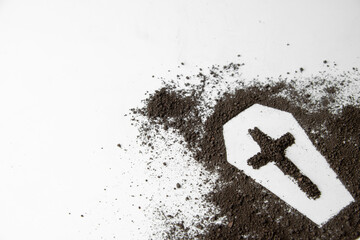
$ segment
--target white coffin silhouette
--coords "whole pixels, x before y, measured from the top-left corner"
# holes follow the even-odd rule
[[[245,110],[225,124],[223,129],[227,155],[227,161],[239,169],[276,195],[318,225],[321,226],[338,213],[345,207],[355,200],[353,198],[330,167],[325,158],[319,153],[297,121],[290,113],[258,104],[257,103]],[[247,163],[248,159],[260,152],[260,148],[247,131],[254,128],[258,128],[263,132],[272,138],[277,139],[289,132],[295,137],[295,143],[286,149],[286,157],[296,165],[298,169],[314,183],[318,187],[321,192],[321,196],[315,200],[308,198],[306,194],[302,191],[290,176],[286,175],[276,166],[274,162],[270,162],[258,169],[255,169]]]

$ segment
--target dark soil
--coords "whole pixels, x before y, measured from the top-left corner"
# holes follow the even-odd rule
[[[206,234],[199,234],[196,238],[209,240],[216,239],[279,239],[355,239],[360,236],[360,134],[360,106],[345,106],[336,114],[330,111],[327,107],[332,97],[336,92],[336,88],[329,88],[329,96],[318,103],[319,107],[317,111],[310,111],[300,104],[308,104],[311,97],[293,86],[291,82],[280,81],[272,84],[258,84],[219,96],[212,115],[204,123],[201,119],[198,107],[203,88],[197,88],[192,94],[186,94],[179,90],[166,86],[149,97],[145,108],[133,111],[148,117],[150,122],[163,125],[165,129],[173,128],[183,135],[189,150],[193,152],[196,160],[201,163],[208,170],[220,173],[219,181],[215,188],[206,198],[220,208],[220,214],[214,218],[226,216],[227,224],[215,224],[207,227]],[[316,148],[326,159],[339,178],[354,198],[355,202],[346,207],[323,226],[319,227],[268,190],[255,182],[241,171],[227,162],[223,131],[223,125],[228,121],[255,103],[289,112],[293,115],[305,131]],[[254,129],[249,132],[263,146],[261,154],[257,159],[250,159],[248,163],[256,169],[270,161],[274,161],[284,173],[291,176],[297,181],[300,188],[310,197],[316,199],[322,194],[311,180],[302,174],[291,161],[287,161],[283,151],[294,142],[292,135],[288,134],[278,140],[259,137],[260,132]],[[281,97],[278,93],[285,91],[290,94],[290,98]],[[175,235],[171,238],[177,239]]]

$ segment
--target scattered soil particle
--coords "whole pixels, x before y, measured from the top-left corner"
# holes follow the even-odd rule
[[[220,179],[227,183],[227,187],[220,187],[208,196],[210,200],[216,203],[228,218],[237,218],[234,227],[230,229],[215,225],[203,239],[237,239],[241,236],[255,233],[257,239],[269,239],[273,238],[286,239],[312,239],[318,237],[326,239],[353,239],[360,235],[358,227],[360,222],[360,208],[359,201],[360,191],[358,182],[360,178],[360,174],[356,169],[360,168],[359,160],[360,156],[358,147],[360,143],[359,139],[360,131],[356,126],[360,126],[360,109],[352,106],[345,107],[340,115],[336,116],[325,110],[317,113],[310,113],[303,109],[280,97],[276,97],[274,93],[284,89],[289,89],[287,85],[279,84],[265,90],[260,88],[253,88],[246,90],[238,90],[232,95],[228,95],[221,99],[215,107],[214,113],[206,122],[206,133],[196,158],[211,170],[217,169],[221,175]],[[222,130],[223,125],[238,114],[255,103],[275,108],[292,113],[299,123],[305,130],[315,146],[326,158],[339,177],[356,200],[356,202],[347,207],[321,228],[289,206],[265,188],[257,184],[250,178],[226,161],[226,152]],[[328,132],[315,134],[310,131],[325,124]],[[352,224],[344,226],[344,216],[353,220]],[[356,140],[356,145],[341,143],[350,139]],[[317,189],[313,189],[315,197],[320,194]],[[268,202],[264,211],[264,200]],[[278,222],[274,221],[280,217],[283,218]],[[289,232],[289,226],[291,226],[291,232]]]
[[[210,107],[211,113],[204,122],[201,115],[201,101],[205,87],[215,82],[214,86],[220,81],[222,73],[217,69],[211,69],[206,77],[201,72],[197,77],[203,79],[202,85],[193,85],[190,92],[177,89],[169,83],[146,99],[146,106],[141,109],[135,109],[133,113],[147,116],[151,124],[161,124],[165,130],[172,128],[183,136],[187,147],[197,161],[210,171],[219,174],[219,179],[214,189],[205,198],[220,209],[220,213],[213,216],[214,220],[223,217],[229,220],[227,224],[220,223],[204,226],[205,231],[195,236],[187,236],[187,229],[182,222],[176,223],[167,234],[170,239],[245,239],[355,239],[360,236],[360,160],[360,127],[360,109],[358,105],[343,105],[337,114],[330,110],[331,96],[337,94],[337,88],[341,83],[327,89],[325,98],[328,103],[313,100],[314,96],[309,94],[304,89],[311,88],[319,88],[326,83],[317,80],[310,83],[302,89],[298,88],[295,81],[283,81],[269,82],[265,84],[257,82],[249,86],[244,86],[222,94],[219,90],[215,105]],[[356,201],[345,208],[320,228],[315,224],[268,190],[257,183],[238,169],[227,162],[223,131],[223,125],[243,111],[256,103],[291,113],[303,128],[313,144],[326,159],[339,178]],[[300,188],[310,197],[315,199],[321,196],[319,189],[290,162],[284,157],[284,150],[294,142],[292,135],[288,134],[277,140],[262,136],[260,132],[255,129],[250,129],[251,136],[260,143],[267,142],[262,149],[261,158],[249,160],[249,164],[256,168],[260,167],[270,161],[274,161],[284,173],[293,177],[297,182]],[[237,71],[239,66],[234,64],[221,68],[227,71]],[[177,189],[181,187],[180,183],[176,185]],[[310,106],[317,111],[310,111]],[[281,146],[274,146],[277,141]],[[181,235],[176,235],[180,231]]]

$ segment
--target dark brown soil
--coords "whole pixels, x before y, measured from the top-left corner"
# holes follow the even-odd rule
[[[248,91],[240,90],[232,96],[228,96],[221,100],[215,108],[215,112],[206,124],[207,132],[202,145],[202,151],[198,155],[198,159],[211,169],[220,166],[221,179],[230,183],[226,189],[218,189],[210,197],[234,223],[232,229],[221,226],[214,226],[208,235],[203,239],[241,239],[241,236],[255,233],[258,239],[314,239],[318,237],[325,239],[353,239],[360,235],[360,216],[359,199],[360,193],[359,184],[360,176],[358,171],[360,164],[358,160],[360,156],[358,147],[360,143],[359,138],[360,130],[355,126],[360,126],[360,108],[346,107],[339,116],[334,116],[330,113],[325,111],[313,114],[307,113],[304,109],[294,106],[285,99],[273,97],[272,89],[267,90],[255,89]],[[266,189],[257,184],[243,173],[232,166],[226,161],[226,151],[221,127],[229,120],[254,103],[258,103],[292,113],[305,130],[316,147],[326,158],[339,177],[357,201],[344,209],[341,214],[337,215],[320,229],[313,223],[294,209],[289,214],[287,205]],[[311,133],[311,129],[326,123],[328,134],[324,137]],[[357,144],[342,144],[349,139],[356,140]],[[243,194],[237,194],[239,189]],[[265,205],[264,200],[269,200]]]
[[[196,160],[209,170],[220,174],[219,180],[215,188],[206,198],[220,208],[220,213],[215,218],[226,216],[227,224],[216,224],[206,227],[206,234],[200,234],[195,238],[208,240],[215,239],[349,239],[353,240],[360,236],[360,134],[360,106],[344,106],[337,115],[326,108],[336,92],[336,88],[329,89],[329,96],[317,103],[319,106],[317,111],[309,111],[306,107],[312,97],[295,88],[292,82],[281,81],[276,83],[266,84],[255,84],[249,87],[245,87],[234,92],[220,95],[210,117],[204,123],[201,119],[198,100],[204,88],[197,88],[189,95],[179,90],[166,86],[149,97],[145,108],[133,111],[149,117],[150,122],[163,125],[165,129],[175,128],[183,135],[189,150],[193,152]],[[265,188],[256,183],[242,172],[227,162],[226,157],[226,151],[223,134],[223,125],[228,121],[255,103],[264,105],[291,113],[306,132],[314,145],[327,160],[342,182],[356,201],[345,208],[323,226],[319,227]],[[294,142],[292,136],[288,134],[279,140],[258,138],[259,133],[256,129],[250,131],[255,140],[261,143],[268,141],[262,149],[261,158],[248,161],[254,168],[258,168],[270,161],[274,161],[284,173],[296,179],[300,188],[312,198],[317,199],[321,194],[317,187],[292,164],[284,157],[284,150]],[[286,99],[278,94],[286,91],[291,97]],[[175,234],[171,239],[177,239]]]

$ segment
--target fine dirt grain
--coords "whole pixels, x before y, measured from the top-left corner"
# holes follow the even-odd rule
[[[176,81],[165,82],[163,87],[149,96],[143,108],[133,109],[134,115],[146,116],[151,126],[146,129],[142,128],[142,131],[150,131],[152,125],[161,125],[165,130],[175,131],[185,139],[184,145],[206,169],[220,175],[212,192],[206,196],[206,200],[212,203],[220,209],[220,213],[210,217],[215,219],[225,217],[226,222],[201,226],[205,231],[186,238],[190,239],[311,239],[355,239],[360,236],[360,150],[360,118],[359,95],[346,94],[339,90],[359,81],[357,72],[337,78],[325,74],[307,79],[302,86],[297,79],[268,79],[265,84],[256,80],[247,85],[240,80],[230,83],[234,87],[216,90],[228,76],[235,77],[241,64],[231,64],[221,67],[216,65],[209,70],[209,74],[199,73],[183,80],[180,76]],[[291,113],[303,128],[316,148],[326,159],[339,178],[354,198],[355,202],[349,205],[320,228],[311,221],[239,170],[227,162],[222,125],[249,107],[256,103]],[[301,189],[314,199],[320,197],[321,193],[315,184],[308,178],[300,173],[296,166],[286,159],[283,150],[294,142],[289,134],[281,147],[272,146],[273,139],[261,149],[262,159],[267,162],[274,161],[284,173],[294,178]],[[177,232],[169,230],[168,239],[185,239],[177,236]],[[260,133],[253,129],[249,131],[255,140]],[[256,168],[264,164],[256,165],[256,161],[249,160],[249,164]],[[181,80],[187,83],[186,88],[176,84]],[[185,232],[187,228],[178,226],[175,228]],[[150,136],[143,144],[151,144]],[[315,90],[309,93],[309,89]],[[319,90],[322,94],[319,98]]]

